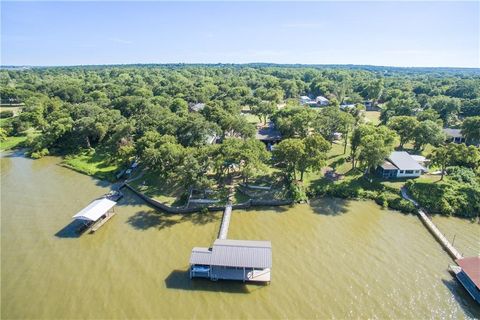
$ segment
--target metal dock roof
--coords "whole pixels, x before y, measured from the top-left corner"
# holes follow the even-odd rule
[[[198,264],[233,267],[260,268],[271,268],[272,264],[272,260],[271,241],[233,240],[226,240],[217,239],[214,243],[211,251],[207,248],[193,248],[190,260],[190,264]]]

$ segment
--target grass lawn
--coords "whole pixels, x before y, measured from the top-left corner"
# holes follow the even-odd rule
[[[341,140],[333,143],[330,151],[328,152],[327,157],[326,165],[334,169],[337,173],[344,174],[348,173],[351,169],[351,162],[346,161],[346,159],[350,154],[350,148],[347,144],[347,149],[345,154],[343,153],[344,149],[343,140]],[[313,184],[317,184],[323,177],[323,172],[319,171],[314,172],[306,172],[304,175],[303,183],[306,188]]]
[[[3,127],[9,124],[14,118],[15,117],[11,117],[9,118],[0,118],[0,127]]]
[[[380,123],[380,112],[378,111],[365,111],[365,116],[367,120],[376,125]]]
[[[21,111],[23,107],[24,106],[14,106],[4,105],[0,105],[0,111],[12,111],[16,117]]]
[[[260,121],[259,117],[253,114],[249,113],[243,113],[242,115],[244,116],[249,123],[256,124],[260,123]]]
[[[0,151],[3,151],[12,149],[18,146],[22,143],[27,139],[27,136],[14,136],[12,137],[7,137],[5,141],[0,142]]]
[[[117,165],[108,161],[112,158],[106,153],[102,150],[87,150],[75,155],[70,155],[66,157],[62,163],[63,166],[67,167],[82,173],[89,175],[94,176],[101,179],[112,180],[114,179],[115,172],[119,169]]]
[[[137,190],[152,198],[161,202],[167,205],[174,206],[180,206],[184,204],[186,199],[184,199],[185,189],[178,183],[178,179],[165,179],[161,178],[158,174],[151,172],[145,172],[142,177],[131,182],[129,184]]]
[[[7,137],[5,141],[0,142],[0,151],[4,151],[16,148],[21,146],[29,137],[33,137],[40,134],[39,133],[38,131],[32,128],[25,131],[20,135]],[[7,119],[0,119],[1,120],[8,120],[13,118],[9,118]]]

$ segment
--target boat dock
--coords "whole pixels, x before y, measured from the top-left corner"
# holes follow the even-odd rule
[[[97,222],[91,227],[89,232],[92,233],[96,232],[97,230],[111,218],[115,215],[115,211],[110,211],[112,212],[107,212],[105,215],[105,217]]]
[[[117,203],[117,201],[124,195],[118,191],[113,191],[102,197],[90,203],[89,205],[73,216],[73,219],[80,221],[82,223],[76,232],[82,233],[87,230],[91,233],[95,232],[109,220],[115,215],[114,207]]]
[[[412,202],[417,208],[417,213],[420,219],[427,228],[448,253],[454,260],[461,259],[463,256],[450,242],[441,232],[423,210],[421,209],[416,201],[409,197],[404,188],[401,188],[402,197]]]
[[[208,248],[204,247],[193,247],[190,259],[190,278],[208,278],[213,281],[222,280],[231,280],[269,283],[271,279],[272,255],[271,241],[233,240],[227,238],[233,208],[229,199],[224,211],[217,238],[214,242],[212,247]]]
[[[232,210],[232,204],[228,203],[225,208],[222,219],[219,231],[218,236],[217,238],[223,240],[227,239],[228,232]]]

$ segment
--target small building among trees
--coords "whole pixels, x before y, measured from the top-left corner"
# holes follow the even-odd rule
[[[464,138],[462,134],[461,129],[444,128],[443,131],[445,133],[447,141],[450,142],[459,144],[464,143],[465,143],[466,139]]]
[[[282,136],[279,130],[276,128],[274,123],[270,121],[271,122],[268,122],[266,126],[262,126],[257,129],[256,135],[256,139],[266,144],[268,150],[271,151],[273,145],[281,141],[282,140]]]

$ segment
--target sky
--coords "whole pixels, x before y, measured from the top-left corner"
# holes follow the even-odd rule
[[[67,65],[157,63],[243,63],[258,62],[314,64],[355,64],[418,67],[480,67],[480,2],[312,2],[94,2],[7,2],[1,1],[1,65]]]

